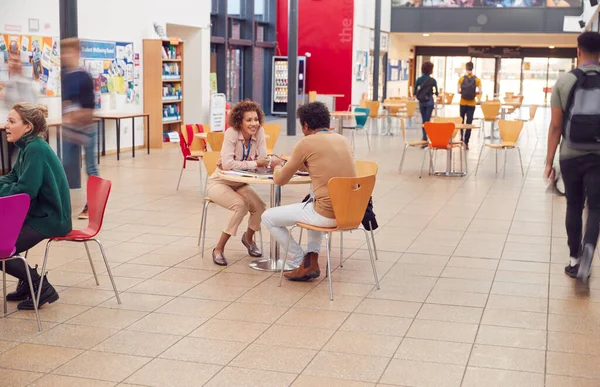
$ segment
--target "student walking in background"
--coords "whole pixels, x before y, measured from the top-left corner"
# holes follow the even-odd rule
[[[419,102],[419,106],[422,118],[423,125],[431,119],[435,103],[433,95],[439,96],[437,82],[431,75],[435,66],[429,61],[422,64],[421,71],[422,69],[422,76],[417,79],[414,88],[414,94]],[[423,126],[422,131],[422,140],[427,142],[427,135]]]
[[[472,62],[468,62],[465,66],[466,73],[458,80],[458,92],[461,96],[460,105],[460,116],[462,119],[463,124],[472,124],[475,111],[477,104],[476,97],[481,94],[481,80],[473,74],[473,70],[474,66]],[[466,131],[461,129],[461,139],[464,143],[468,151],[469,148],[469,142],[471,135],[471,129],[466,129]]]
[[[86,171],[88,176],[99,176],[96,158],[96,148],[97,134],[93,124],[93,112],[95,107],[94,88],[94,83],[89,73],[79,66],[80,50],[80,41],[76,38],[71,38],[61,41],[61,57],[63,84],[62,94],[64,94],[63,111],[63,163],[68,171],[73,164],[79,165],[79,147],[84,147]],[[83,210],[79,215],[78,219],[88,219],[88,209],[86,204]]]

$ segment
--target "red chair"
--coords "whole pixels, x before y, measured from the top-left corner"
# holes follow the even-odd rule
[[[100,241],[95,238],[101,230],[106,207],[109,198],[112,182],[96,176],[90,176],[87,185],[87,197],[89,220],[88,226],[84,229],[80,230],[74,230],[64,237],[56,237],[52,238],[48,241],[46,246],[42,268],[40,284],[42,283],[44,276],[51,242],[57,241],[75,242],[84,243],[93,274],[97,285],[99,285],[98,279],[87,242],[92,241],[96,242],[99,247],[106,266],[107,272],[112,284],[118,304],[122,304],[119,295],[103,246]],[[41,294],[41,285],[37,296],[38,304]]]
[[[202,140],[198,140],[204,143],[202,147],[203,151],[195,151],[191,149],[194,139],[194,126],[198,127],[198,133],[202,133],[203,129],[202,125],[182,125],[180,135],[180,146],[183,158],[183,164],[177,186],[177,190],[179,190],[182,175],[187,165],[187,161],[201,161],[202,158],[206,149],[206,143]],[[200,181],[200,189],[202,192],[202,163],[199,163]]]

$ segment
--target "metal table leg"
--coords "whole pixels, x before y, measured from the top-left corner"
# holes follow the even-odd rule
[[[120,160],[120,119],[116,119],[116,134],[117,152],[117,160]]]
[[[252,268],[256,270],[274,272],[281,271],[283,261],[279,259],[279,246],[272,235],[270,237],[270,254],[269,258],[260,258],[253,261],[248,265]],[[272,208],[280,206],[281,200],[281,187],[274,184],[271,185],[270,200],[270,207]],[[286,263],[286,271],[294,270],[295,268],[288,263]]]
[[[98,120],[97,125],[97,135],[96,140],[97,144],[97,163],[99,166],[101,161],[100,158],[101,151],[100,144],[100,123]]]
[[[135,117],[132,117],[132,157],[135,158]]]
[[[147,154],[150,154],[150,115],[146,116],[146,120],[147,124],[146,128],[147,132]]]

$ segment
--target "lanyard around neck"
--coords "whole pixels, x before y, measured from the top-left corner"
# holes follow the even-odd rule
[[[244,146],[243,144],[243,154],[242,161],[247,161],[250,155],[251,145],[251,138],[249,138],[248,141],[247,146]]]

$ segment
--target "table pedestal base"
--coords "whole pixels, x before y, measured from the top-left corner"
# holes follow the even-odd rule
[[[437,171],[433,173],[436,176],[455,177],[462,177],[466,176],[466,173],[462,172],[458,172],[452,171],[453,172],[441,171]]]
[[[283,260],[275,260],[268,258],[260,258],[262,259],[257,259],[253,261],[249,264],[250,267],[256,270],[274,272],[280,272],[283,264]],[[296,268],[288,262],[286,262],[286,267],[284,271],[290,271]]]

